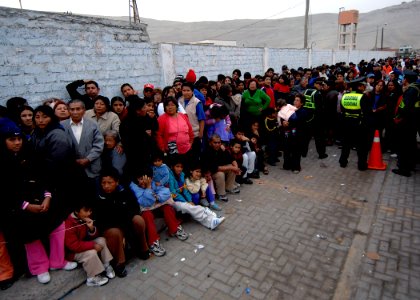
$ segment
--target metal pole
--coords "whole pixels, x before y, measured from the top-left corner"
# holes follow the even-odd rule
[[[384,27],[382,27],[381,36],[381,50],[383,50],[383,43],[384,31]]]
[[[131,26],[131,0],[129,0],[129,22]]]
[[[306,0],[305,16],[304,27],[304,49],[307,49],[308,47],[308,16],[309,10],[310,0]]]

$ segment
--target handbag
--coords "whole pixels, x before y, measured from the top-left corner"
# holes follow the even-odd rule
[[[176,141],[169,141],[168,144],[168,153],[171,155],[178,154],[178,150],[177,146]]]

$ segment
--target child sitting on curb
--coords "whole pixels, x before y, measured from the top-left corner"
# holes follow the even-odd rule
[[[110,262],[113,258],[107,246],[104,238],[98,236],[99,234],[90,217],[92,213],[92,207],[87,203],[79,205],[77,209],[72,213],[70,214],[65,222],[66,231],[65,236],[66,257],[70,260],[74,260],[79,263],[83,263],[83,267],[87,274],[86,286],[101,286],[107,284],[109,279],[115,278],[115,274]],[[100,274],[105,271],[106,273],[106,277]]]
[[[157,186],[161,186],[168,187],[169,185],[169,167],[164,163],[163,162],[164,156],[162,152],[160,151],[156,151],[156,152],[153,156],[153,168],[152,166],[153,174],[153,181],[156,185]]]
[[[125,268],[126,257],[125,252],[126,244],[129,244],[138,258],[145,260],[150,257],[149,248],[147,244],[145,221],[141,215],[139,205],[132,191],[119,184],[120,178],[118,171],[113,168],[102,170],[100,177],[100,182],[101,188],[95,208],[96,222],[97,227],[102,231],[108,247],[111,253],[114,258],[112,264],[117,277],[127,277],[127,271]]]
[[[185,180],[187,189],[190,193],[192,197],[192,202],[196,205],[200,204],[201,205],[220,212],[221,208],[215,203],[215,198],[214,194],[211,189],[211,187],[205,178],[200,175],[202,174],[200,164],[193,164],[190,168],[190,176]],[[210,175],[211,184],[212,184],[211,176]]]
[[[230,142],[229,150],[228,148],[228,150],[231,156],[231,157],[237,164],[240,168],[242,174],[246,174],[247,168],[243,165],[243,161],[242,146],[240,141],[236,139],[235,139]],[[243,178],[243,175],[236,175],[235,181],[238,186],[242,184],[253,184],[252,180],[248,178]]]
[[[165,222],[168,227],[168,232],[170,236],[176,236],[179,240],[184,241],[188,239],[188,235],[184,230],[180,224],[181,222],[176,217],[175,209],[171,205],[173,202],[169,189],[162,186],[157,186],[150,176],[150,171],[146,169],[139,172],[136,177],[136,183],[132,182],[130,184],[130,188],[135,195],[142,211],[142,216],[145,220],[147,233],[147,241],[151,250],[155,256],[163,256],[167,253],[160,243],[160,238],[155,225],[154,220],[155,216],[163,214]]]
[[[190,192],[186,189],[185,176],[183,170],[184,165],[180,158],[174,157],[171,166],[169,186],[170,186],[170,190],[173,196],[174,201],[173,205],[176,211],[189,214],[192,218],[200,223],[204,226],[212,230],[214,230],[218,226],[224,221],[225,217],[218,218],[216,214],[208,208],[200,205],[194,205]]]
[[[255,168],[256,158],[256,152],[251,149],[250,142],[249,138],[245,136],[244,130],[240,129],[239,127],[237,131],[235,134],[235,139],[239,141],[240,142],[242,147],[243,161],[242,166],[246,168],[246,172],[244,172],[242,177],[245,182],[243,183],[247,183],[247,179],[252,178],[259,178],[258,172]]]

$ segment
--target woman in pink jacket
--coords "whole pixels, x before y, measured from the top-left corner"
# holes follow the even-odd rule
[[[158,118],[159,128],[156,135],[156,139],[158,147],[160,150],[169,155],[173,155],[177,154],[182,155],[191,150],[192,144],[194,137],[193,131],[187,115],[186,114],[178,113],[178,101],[173,97],[169,97],[164,100],[165,115],[164,113]]]

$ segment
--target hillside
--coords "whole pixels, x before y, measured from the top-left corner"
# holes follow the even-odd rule
[[[303,30],[304,16],[291,18],[266,20],[233,20],[217,22],[193,22],[189,23],[157,20],[142,18],[142,22],[148,24],[148,32],[152,42],[192,42],[204,40],[236,40],[238,46],[245,46],[293,48],[303,48]],[[401,45],[408,44],[420,50],[420,35],[418,29],[420,25],[419,13],[420,7],[420,1],[413,1],[365,13],[359,15],[357,49],[366,50],[374,48],[376,35],[378,30],[377,46],[380,47],[381,37],[381,29],[384,25],[384,47],[397,48]],[[309,44],[318,49],[327,49],[336,48],[337,44],[338,14],[316,14],[309,17]]]

